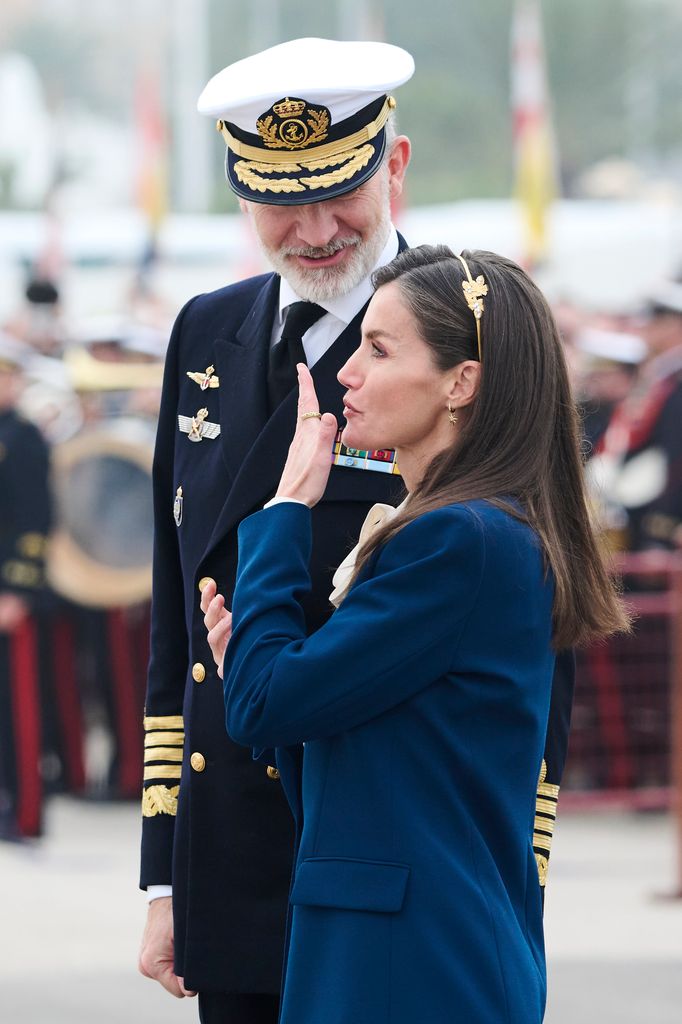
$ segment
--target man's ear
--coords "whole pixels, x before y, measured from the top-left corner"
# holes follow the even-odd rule
[[[411,151],[411,145],[409,140],[405,135],[395,137],[387,161],[389,180],[390,198],[394,199],[400,196],[402,192],[404,176],[410,159]]]
[[[456,365],[451,372],[447,397],[448,401],[459,408],[469,405],[475,398],[478,392],[480,383],[481,365],[478,361],[466,360]]]
[[[249,210],[249,206],[246,200],[239,196],[238,201],[240,209],[243,214],[248,214]]]

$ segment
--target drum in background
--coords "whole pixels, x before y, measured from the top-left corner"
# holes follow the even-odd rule
[[[153,536],[153,520],[151,475],[154,437],[154,425],[142,420],[121,419],[107,421],[53,448],[54,488],[57,511],[57,528],[51,541],[48,559],[48,579],[56,592],[77,604],[93,608],[123,607],[148,600],[151,594],[151,571]]]

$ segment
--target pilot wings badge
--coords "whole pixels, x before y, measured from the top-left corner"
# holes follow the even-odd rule
[[[187,371],[187,376],[194,382],[199,385],[202,391],[212,388],[219,388],[219,377],[214,374],[214,366],[210,364],[203,373],[197,372]]]

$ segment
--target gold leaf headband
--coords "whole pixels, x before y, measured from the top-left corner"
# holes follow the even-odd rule
[[[483,296],[488,295],[488,287],[484,279],[483,275],[479,275],[475,281],[472,276],[467,263],[460,254],[455,257],[459,259],[465,271],[467,277],[467,281],[462,281],[462,286],[467,304],[474,314],[476,324],[479,362],[481,361],[481,330],[480,323],[484,310]]]

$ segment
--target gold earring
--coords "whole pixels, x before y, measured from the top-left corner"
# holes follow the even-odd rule
[[[457,423],[458,418],[455,409],[454,411],[449,401],[448,403],[449,422],[453,425]]]

